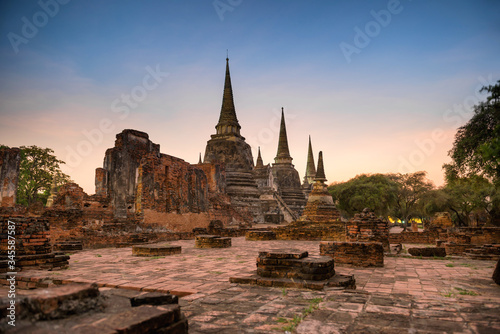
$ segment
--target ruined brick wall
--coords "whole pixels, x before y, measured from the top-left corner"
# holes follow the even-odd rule
[[[500,228],[496,227],[465,227],[467,228],[462,228],[450,230],[437,229],[427,230],[423,232],[409,232],[393,233],[389,234],[389,240],[391,244],[398,243],[432,244],[435,244],[436,240],[443,240],[460,244],[464,244],[468,243],[478,245],[500,243]]]
[[[491,244],[500,243],[500,227],[465,227],[458,230],[458,235],[465,235],[470,237],[470,243],[476,245]],[[450,235],[454,235],[451,232]]]
[[[390,233],[389,236],[389,242],[392,244],[402,243],[419,244],[435,244],[436,239],[441,239],[439,231],[426,231],[422,232],[412,232]],[[446,240],[446,234],[442,237]]]
[[[295,222],[287,226],[275,228],[274,231],[278,240],[322,240],[345,241],[346,236],[345,225],[336,225],[332,224],[328,225],[322,224],[310,224],[299,222]]]
[[[464,244],[448,243],[444,243],[444,247],[446,252],[446,255],[463,255],[463,253],[472,248],[474,248],[474,246],[470,244]]]
[[[383,267],[384,263],[384,249],[381,243],[369,242],[320,242],[320,255],[333,257],[336,264],[348,264],[353,266],[366,267],[370,266]]]
[[[0,255],[8,255],[8,220],[15,222],[15,246],[16,256],[27,255],[47,254],[52,252],[52,248],[50,241],[50,228],[49,223],[46,219],[31,217],[14,217],[0,216]]]
[[[15,205],[16,201],[16,196],[21,156],[19,148],[2,148],[0,151],[0,207],[11,207]]]
[[[136,210],[139,214],[142,210],[150,209],[160,212],[164,212],[185,213],[192,212],[196,213],[208,211],[209,207],[207,178],[204,171],[190,164],[179,158],[164,154],[159,155],[153,154],[149,154],[142,159],[138,170]]]
[[[371,211],[369,209],[365,209],[360,213],[355,215],[346,225],[347,229],[346,234],[346,240],[350,242],[381,242],[385,251],[389,251],[389,231],[387,222],[380,219]]]
[[[107,197],[108,195],[108,172],[106,169],[102,168],[96,168],[95,173],[95,194],[98,196]]]
[[[196,164],[195,166],[200,169],[203,170],[207,178],[208,190],[211,193],[226,193],[226,178],[225,167],[223,164],[211,163],[204,163],[202,164]]]
[[[116,135],[115,147],[107,149],[104,160],[103,167],[107,172],[107,193],[110,199],[114,212],[115,218],[125,218],[134,213],[134,207],[136,184],[137,170],[143,157],[152,154],[159,155],[159,145],[155,144],[149,140],[148,134],[134,130],[125,130]],[[98,183],[98,188],[105,187],[102,182]],[[103,193],[105,189],[96,189],[96,192]],[[99,171],[99,177],[106,173]]]

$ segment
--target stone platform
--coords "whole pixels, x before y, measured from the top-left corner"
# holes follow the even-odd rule
[[[268,240],[276,240],[276,235],[273,231],[259,230],[251,231],[251,230],[246,232],[245,239],[248,240],[252,241],[256,241],[261,240],[259,241]]]
[[[147,245],[136,245],[132,247],[132,254],[135,256],[167,256],[181,253],[181,246],[175,246],[167,244],[151,244]]]
[[[11,269],[8,264],[9,260],[0,260],[0,273],[5,273],[10,271],[20,271],[30,269],[40,269],[51,270],[64,269],[68,268],[70,256],[66,255],[61,252],[52,252],[54,253],[42,254],[28,255],[24,255],[16,256],[15,259],[16,266],[15,270]]]
[[[195,247],[198,248],[227,248],[231,247],[231,238],[227,237],[223,237],[215,235],[199,235],[195,237]]]
[[[65,241],[61,242],[56,242],[53,246],[53,250],[56,251],[69,252],[73,252],[83,250],[83,246],[81,241]]]
[[[257,260],[257,270],[255,274],[231,277],[230,282],[235,283],[277,287],[302,288],[317,290],[321,290],[325,287],[338,287],[355,289],[355,281],[353,275],[335,275],[334,262],[333,258],[322,256],[317,256],[309,257],[307,251],[293,250],[260,251]]]
[[[17,297],[15,324],[15,328],[7,323],[7,317],[0,318],[0,332],[12,330],[17,333],[156,333],[188,333],[188,325],[187,320],[182,314],[176,299],[169,295],[157,296],[152,299],[141,295],[130,298],[122,291],[114,289],[107,289],[101,294],[96,284],[70,284],[57,287],[36,290],[27,296]],[[0,300],[0,313],[7,315],[8,299],[4,298]],[[154,306],[160,298],[164,302],[159,306]],[[138,300],[142,302],[133,304],[131,300]]]

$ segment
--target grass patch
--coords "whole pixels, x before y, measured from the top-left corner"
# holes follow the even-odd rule
[[[224,273],[220,271],[219,271],[210,271],[208,272],[215,275],[219,275]]]
[[[441,295],[445,297],[452,298],[456,297],[458,293],[458,295],[463,295],[476,296],[480,295],[480,294],[472,290],[462,289],[464,288],[455,287],[454,290],[449,291],[448,293],[442,294]]]
[[[309,305],[302,310],[301,315],[294,315],[293,319],[278,318],[276,322],[283,323],[287,323],[280,329],[287,332],[293,332],[303,319],[304,319],[310,314],[319,308],[319,303],[323,301],[323,298],[316,298],[309,300]],[[281,294],[285,295],[286,290],[284,287]]]
[[[451,263],[449,263],[444,266],[448,267],[454,267],[455,265]]]
[[[239,263],[244,263],[248,262],[244,260],[240,260],[240,261],[237,262]]]
[[[459,288],[455,287],[455,288],[458,292],[458,294],[463,295],[478,296],[479,294],[477,292],[470,290]]]
[[[101,254],[97,254],[96,257],[102,257],[102,255]]]
[[[217,258],[215,260],[217,261],[221,261],[226,259],[222,257]]]
[[[293,332],[298,325],[303,319],[302,316],[296,315],[295,315],[293,319],[289,320],[288,324],[282,327],[282,330],[289,332]]]
[[[154,256],[152,257],[148,257],[144,259],[144,261],[148,261],[152,260],[161,259],[165,258],[165,256]]]
[[[286,296],[288,292],[284,286],[282,289],[282,296],[285,297]]]
[[[196,256],[199,257],[202,258],[200,257],[205,257],[206,255],[205,255],[200,254]]]

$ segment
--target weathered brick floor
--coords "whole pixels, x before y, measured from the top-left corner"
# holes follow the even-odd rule
[[[104,287],[117,287],[142,291],[167,291],[183,296],[180,300],[184,314],[189,318],[190,333],[271,333],[294,329],[297,333],[500,333],[500,287],[490,279],[496,262],[456,258],[449,260],[432,260],[398,257],[385,257],[385,268],[354,268],[335,266],[338,273],[355,275],[358,290],[344,292],[336,290],[314,291],[270,288],[230,284],[229,277],[254,272],[258,250],[283,249],[307,250],[311,255],[319,255],[319,241],[247,241],[243,238],[232,238],[232,248],[216,249],[195,249],[193,240],[174,241],[168,244],[183,246],[181,254],[156,258],[134,257],[130,248],[114,248],[82,251],[71,256],[69,269],[60,271],[23,271],[20,275],[40,280],[48,278],[64,282],[95,282]]]

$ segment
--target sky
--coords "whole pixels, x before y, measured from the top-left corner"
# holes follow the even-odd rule
[[[443,164],[450,161],[447,153],[452,147],[456,130],[473,116],[472,106],[486,99],[479,89],[500,80],[500,1],[417,0],[385,1],[210,0],[132,1],[26,0],[22,1],[2,1],[0,5],[0,144],[14,147],[34,145],[52,148],[59,159],[66,161],[62,169],[89,194],[93,194],[95,169],[102,166],[105,150],[114,146],[115,136],[124,129],[135,129],[148,133],[151,140],[159,145],[162,152],[195,164],[215,129],[221,107],[225,70],[225,59],[228,53],[236,111],[243,135],[252,148],[254,159],[260,146],[264,163],[273,163],[277,150],[280,110],[284,107],[290,152],[301,178],[305,173],[308,139],[310,134],[315,158],[323,150],[327,183],[344,181],[363,173],[405,173],[425,170],[437,187],[443,184]]]

